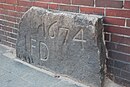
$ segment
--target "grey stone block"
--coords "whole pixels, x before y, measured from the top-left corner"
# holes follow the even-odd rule
[[[103,82],[104,74],[103,76],[104,70],[105,52],[105,48],[103,42],[103,36],[102,32],[103,28],[102,21],[102,17],[94,15],[90,15],[77,13],[73,13],[56,11],[51,11],[41,8],[35,7],[33,7],[25,13],[19,25],[19,30],[16,48],[17,56],[20,59],[41,68],[47,69],[59,74],[67,76],[75,80],[92,87],[101,87],[101,83]]]

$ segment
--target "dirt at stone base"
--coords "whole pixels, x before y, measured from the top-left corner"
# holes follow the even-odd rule
[[[105,79],[105,83],[104,87],[124,87],[126,86],[122,86],[117,84],[108,78]]]

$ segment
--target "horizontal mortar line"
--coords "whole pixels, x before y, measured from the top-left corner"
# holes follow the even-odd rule
[[[121,52],[114,50],[111,51],[122,54],[129,56],[130,56],[130,54],[128,53]]]
[[[130,38],[130,36],[128,35],[119,34],[115,33],[110,34],[112,35],[121,36],[121,37]]]
[[[14,4],[2,3],[4,5],[8,5],[13,7],[18,6]]]
[[[130,63],[128,62],[123,61],[121,60],[113,59],[110,57],[107,58],[113,60],[114,60],[118,62],[119,62],[130,65]],[[120,69],[120,68],[119,67],[119,69]],[[130,72],[129,71],[129,73],[130,73]]]
[[[9,21],[4,19],[0,19],[0,20],[11,23],[15,24],[19,24],[20,23]]]
[[[130,80],[123,78],[124,77],[114,76],[119,78],[130,82]]]
[[[121,45],[128,46],[129,48],[130,45],[121,43],[113,42],[111,43],[113,43]],[[105,42],[109,42],[111,41],[107,41]]]
[[[11,12],[22,13],[24,12],[20,12],[13,10],[6,9],[0,8],[2,10],[6,10]]]
[[[104,10],[104,7],[106,8],[107,9],[112,9],[119,10],[123,10],[121,9],[123,8],[116,8],[110,7],[105,7],[105,6],[103,7],[97,7],[91,6],[81,5],[77,5],[70,3],[71,4],[58,3],[52,2],[48,2],[36,1],[38,2],[48,4],[57,4],[62,5],[75,6],[79,6],[83,7],[81,6],[88,7],[99,8],[103,8]],[[130,10],[130,9],[124,8],[123,9],[124,10]],[[18,5],[21,6],[23,5]],[[2,4],[4,4],[3,2]],[[5,4],[7,4],[6,2]],[[15,6],[17,6],[16,4]],[[25,7],[24,5],[23,7]],[[8,5],[9,5],[9,4],[8,3]],[[27,5],[27,7],[28,7],[28,6]]]
[[[52,4],[60,5],[71,6],[82,7],[95,8],[100,8],[104,9],[104,7],[97,7],[91,6],[81,5],[69,4],[60,3],[50,2],[43,2],[41,3]],[[36,2],[40,2],[42,1],[38,1]]]
[[[0,14],[2,16],[10,17],[16,19],[21,19],[21,18],[8,15],[4,14]]]
[[[128,35],[121,34],[115,33],[106,32],[108,35],[110,33],[111,35],[122,36],[120,37],[130,38],[130,36]],[[111,36],[110,35],[110,37],[111,37]],[[110,41],[111,41],[111,40],[110,39]]]
[[[9,33],[16,35],[18,34],[13,32],[3,30],[4,32]],[[10,35],[5,35],[8,36]]]
[[[105,25],[117,27],[126,28],[130,29],[130,27],[123,26],[110,24],[102,24]]]
[[[15,44],[6,40],[2,40],[8,43],[12,44],[16,45]]]
[[[113,16],[107,16],[107,15],[104,17],[109,17],[122,19],[130,19],[130,18],[123,17]]]
[[[12,10],[7,10],[7,11],[12,12],[19,13],[23,13],[25,12],[20,12]],[[0,8],[1,10],[5,10],[7,9],[4,9]],[[14,15],[14,17],[15,17],[15,16]]]
[[[107,65],[109,67],[114,68],[118,70],[123,71],[129,73],[130,73],[129,71],[124,70],[120,68],[118,68],[113,66]]]
[[[10,28],[18,30],[18,28],[13,27],[0,24],[1,26],[5,26]]]
[[[126,45],[118,43],[112,42],[108,42],[111,43],[124,46],[130,47],[130,45]],[[107,41],[106,40],[106,42],[107,42]]]
[[[121,73],[122,71],[128,73],[130,73],[129,71],[123,70],[119,68],[112,66],[106,65],[109,67],[116,69],[120,71],[119,75],[115,75],[117,78],[117,76],[128,81],[129,81],[129,80],[122,77],[120,76],[122,76]]]
[[[121,17],[113,16],[103,16],[106,17],[119,19],[125,19],[123,20],[127,19],[130,19],[130,18]]]
[[[72,3],[68,4],[60,3],[51,2],[47,2],[37,1],[38,2],[49,4],[54,4],[63,5],[72,6],[85,7],[98,8],[102,8],[102,9],[106,8],[107,9],[112,9],[121,10],[123,8],[119,8],[107,7],[103,6],[105,7],[101,7],[97,6],[99,7],[94,7],[94,4],[93,6],[81,5],[80,4],[78,5],[72,4],[74,3],[70,4]],[[128,10],[130,10],[130,9],[124,8],[126,9],[124,9],[122,10]]]
[[[4,14],[0,14],[0,15],[5,16],[11,17],[14,18],[21,19],[21,17],[9,16],[11,15]]]
[[[102,32],[105,34],[112,34],[109,32]]]
[[[114,52],[124,54],[130,56],[128,54],[130,53],[128,53],[116,50],[111,49],[107,49],[108,53],[109,51]]]
[[[130,9],[126,8],[116,8],[110,7],[106,7],[106,9],[107,9],[111,10],[109,9],[116,10],[128,10],[129,12]]]
[[[13,38],[9,36],[6,37],[14,40],[18,40],[15,38]]]

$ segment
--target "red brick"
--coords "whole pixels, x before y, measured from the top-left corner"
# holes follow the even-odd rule
[[[94,6],[94,0],[72,0],[72,4],[77,5],[81,5],[90,6]]]
[[[33,5],[38,7],[47,8],[48,10],[48,4],[46,3],[38,2],[34,2]]]
[[[12,11],[8,11],[8,15],[11,16],[18,17],[22,17],[23,13],[16,12]]]
[[[118,8],[122,8],[123,6],[123,1],[118,1],[114,0],[116,1],[112,0],[114,1],[110,0],[96,0],[96,7],[107,7]]]
[[[58,3],[70,4],[72,2],[69,0],[53,0],[53,2]]]
[[[130,29],[121,27],[111,26],[104,26],[104,31],[106,32],[118,34],[126,35],[130,35]]]
[[[6,0],[6,3],[11,4],[17,4],[17,0]]]
[[[12,10],[16,9],[15,8],[15,6],[11,5],[3,4],[3,9]]]
[[[0,3],[0,8],[3,8],[3,3]]]
[[[104,19],[104,23],[107,24],[117,25],[124,26],[125,24],[125,19],[115,18],[109,17],[105,17]]]
[[[12,28],[5,26],[3,26],[3,30],[5,31],[12,32]]]
[[[63,11],[68,11],[75,12],[79,12],[79,7],[75,6],[71,6],[63,5],[59,5],[59,9]]]
[[[130,27],[130,19],[128,19],[127,22],[127,26]]]
[[[0,9],[0,14],[8,14],[8,11],[3,9]]]
[[[107,9],[106,11],[106,15],[109,16],[124,17],[129,18],[130,18],[130,10],[126,10],[120,9],[121,10],[117,9]]]
[[[96,8],[84,7],[80,7],[81,14],[82,13],[93,14],[104,15],[104,9],[100,8]]]
[[[113,43],[114,42],[125,44],[130,45],[130,38],[128,37],[119,36],[115,35],[112,35],[111,39]]]
[[[53,2],[53,0],[40,0],[38,1],[47,2]]]
[[[13,17],[7,16],[4,15],[4,19],[9,21],[16,22],[17,19]]]
[[[130,1],[125,1],[124,8],[130,9]]]
[[[53,9],[57,10],[58,9],[58,5],[56,4],[48,4],[49,8],[49,9]]]
[[[28,10],[28,8],[27,7],[19,6],[15,6],[15,11],[22,12],[24,12]]]
[[[20,6],[32,6],[34,4],[30,1],[22,0],[23,1],[20,0],[19,3]]]
[[[7,1],[5,0],[0,0],[1,3],[5,3]]]
[[[108,50],[112,50],[121,52],[130,54],[130,46],[127,46],[114,43],[108,42],[107,41],[106,46]]]

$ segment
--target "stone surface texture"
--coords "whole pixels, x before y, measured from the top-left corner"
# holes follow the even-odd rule
[[[73,79],[91,87],[101,87],[103,81],[104,75],[104,67],[105,53],[105,49],[103,41],[103,36],[102,32],[103,28],[102,23],[102,17],[94,15],[90,15],[77,13],[73,13],[56,11],[51,11],[41,8],[36,7],[32,7],[23,16],[19,25],[19,32],[17,41],[16,52],[17,57],[22,60],[41,68],[43,68],[51,71],[60,75],[63,75]]]

